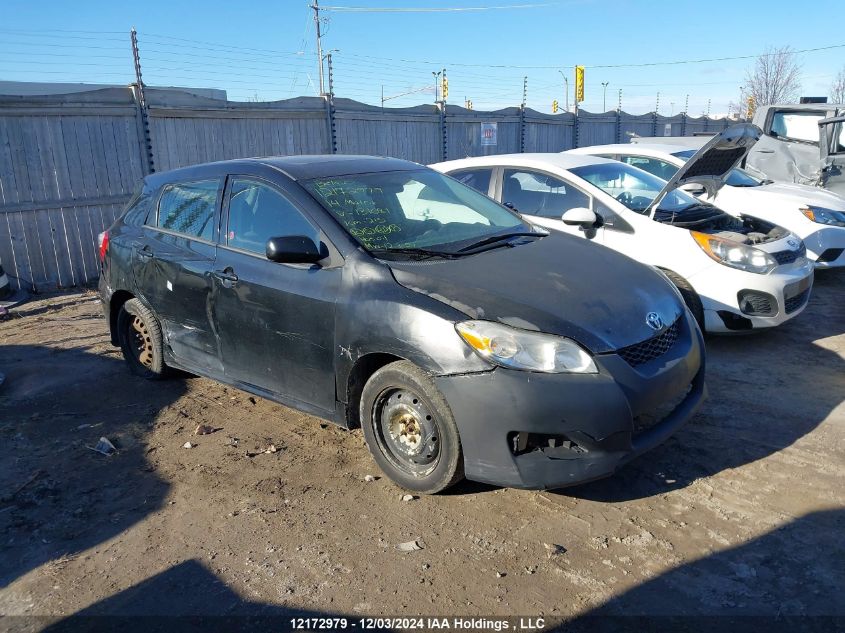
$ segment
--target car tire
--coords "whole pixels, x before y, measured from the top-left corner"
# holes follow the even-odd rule
[[[151,380],[161,379],[166,375],[168,369],[163,360],[163,339],[160,325],[154,314],[137,299],[133,298],[125,302],[121,308],[117,318],[118,338],[123,355],[132,373],[138,376]]]
[[[663,269],[664,273],[680,292],[686,305],[698,324],[702,332],[705,332],[704,313],[703,305],[699,296],[692,287],[687,280],[672,271]]]
[[[386,475],[402,488],[423,494],[436,494],[464,479],[463,459],[458,429],[449,406],[429,375],[411,362],[397,361],[381,368],[372,375],[364,387],[360,403],[360,420],[366,443],[377,464]]]

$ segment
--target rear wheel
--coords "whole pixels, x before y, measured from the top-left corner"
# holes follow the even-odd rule
[[[463,462],[458,430],[449,407],[429,375],[410,362],[398,361],[379,369],[367,382],[362,392],[360,416],[364,436],[370,451],[382,471],[402,488],[425,494],[433,494],[441,491],[463,479]]]
[[[704,309],[700,298],[687,280],[672,271],[663,269],[664,273],[678,289],[684,299],[685,303],[703,332],[705,331],[704,316]]]
[[[163,361],[163,342],[160,324],[151,311],[137,299],[130,299],[121,308],[117,320],[119,342],[125,359],[133,374],[152,380],[159,379],[165,375],[167,368]]]

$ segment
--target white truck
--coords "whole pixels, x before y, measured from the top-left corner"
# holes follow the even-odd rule
[[[746,157],[746,166],[772,180],[818,185],[845,197],[845,104],[811,103],[813,104],[760,106],[754,114],[753,121],[764,133]]]

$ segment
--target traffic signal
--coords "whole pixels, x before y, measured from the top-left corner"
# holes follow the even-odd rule
[[[441,90],[442,100],[446,100],[448,96],[448,78],[444,75],[442,79],[441,86]]]
[[[473,105],[472,100],[466,100],[466,109],[471,110],[473,109]]]
[[[553,113],[557,113],[559,108],[559,105],[557,100],[553,100],[552,105],[552,111]]]
[[[755,111],[755,99],[753,95],[750,95],[747,100],[747,109],[746,118],[750,120],[753,116]]]
[[[584,66],[579,65],[575,67],[575,102],[584,102],[584,93],[585,71]]]

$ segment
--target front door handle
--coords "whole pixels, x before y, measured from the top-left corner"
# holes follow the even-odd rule
[[[760,149],[758,150],[754,150],[758,153],[765,154],[770,154],[774,153],[774,150],[768,149]]]
[[[237,282],[239,278],[230,267],[222,271],[214,271],[213,274],[214,276],[224,282],[224,284],[233,284]]]

